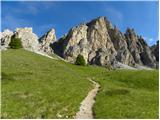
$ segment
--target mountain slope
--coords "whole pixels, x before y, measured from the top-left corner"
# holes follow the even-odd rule
[[[73,116],[78,109],[79,104],[82,100],[87,94],[92,87],[91,83],[89,82],[83,74],[77,72],[66,66],[64,62],[51,59],[42,56],[31,52],[26,51],[21,49],[22,50],[12,50],[2,51],[2,118],[61,118],[69,118]]]
[[[96,101],[93,109],[95,118],[158,118],[158,70],[147,71],[123,70],[119,70],[109,71],[105,68],[96,66],[78,66],[64,62],[65,61],[51,59],[22,49],[16,50],[10,50],[2,51],[2,84],[1,88],[2,98],[1,96],[2,101],[1,118],[68,118],[72,118],[78,110],[81,102],[85,97],[89,91],[93,88],[92,84],[88,80],[88,78],[98,82],[101,87],[99,92],[96,97]]]
[[[126,32],[122,33],[116,26],[113,27],[110,21],[105,17],[99,17],[94,19],[87,23],[84,23],[70,29],[70,31],[57,41],[56,38],[56,34],[54,29],[52,28],[41,37],[39,38],[34,32],[33,34],[32,28],[17,28],[14,32],[7,30],[1,33],[0,37],[1,41],[1,49],[7,49],[12,36],[20,38],[24,49],[29,50],[35,52],[41,52],[47,54],[56,54],[65,59],[69,62],[74,63],[76,59],[79,54],[83,55],[86,62],[91,65],[96,65],[108,67],[113,68],[117,68],[121,67],[121,64],[127,65],[133,67],[145,66],[153,68],[157,68],[159,60],[158,55],[159,49],[154,49],[157,51],[153,52],[151,49],[140,35],[137,35],[134,29],[127,28]]]
[[[155,56],[152,52],[150,48],[147,44],[143,38],[135,33],[134,29],[127,28],[126,32],[124,34],[115,27],[112,27],[112,25],[106,17],[99,17],[95,19],[94,19],[87,23],[84,23],[72,28],[68,33],[68,34],[53,44],[53,48],[55,52],[56,53],[62,57],[70,62],[75,63],[76,59],[79,54],[83,55],[85,59],[88,64],[95,64],[101,66],[110,66],[114,67],[119,62],[124,64],[127,65],[136,67],[138,65],[153,67],[155,68],[157,64],[157,62]]]

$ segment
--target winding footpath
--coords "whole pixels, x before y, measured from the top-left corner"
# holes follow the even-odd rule
[[[94,88],[90,91],[89,92],[87,96],[85,98],[81,103],[80,109],[79,110],[76,114],[74,118],[77,119],[93,119],[93,114],[92,109],[95,102],[95,98],[97,94],[98,90],[99,92],[100,85],[96,82],[90,79],[88,80],[90,81],[94,84]]]
[[[97,94],[98,90],[99,92],[100,85],[96,82],[89,78],[88,79],[89,81],[93,83],[94,87],[88,94],[85,98],[81,103],[79,110],[74,117],[74,119],[93,119],[93,113],[92,109],[95,102],[95,98]],[[53,57],[46,54],[39,52],[35,52],[38,54],[48,57],[48,58],[57,60],[59,59],[53,58]]]

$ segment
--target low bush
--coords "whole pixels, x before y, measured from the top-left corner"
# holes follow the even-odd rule
[[[78,65],[80,65],[85,66],[86,64],[85,60],[83,56],[79,54],[77,57],[75,64]]]
[[[13,36],[11,39],[11,42],[9,44],[10,48],[15,49],[23,48],[22,47],[22,43],[20,38],[17,38]]]

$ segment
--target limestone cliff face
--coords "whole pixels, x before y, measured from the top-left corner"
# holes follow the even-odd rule
[[[39,44],[37,35],[32,32],[32,28],[27,28],[28,27],[24,28],[18,28],[13,32],[9,30],[5,30],[5,31],[1,33],[1,49],[2,49],[6,48],[5,49],[9,48],[9,44],[11,40],[12,35],[13,36],[17,38],[21,38],[23,48],[27,50],[34,51],[38,51],[39,47]]]
[[[6,30],[0,34],[1,44],[1,49],[7,49],[11,39],[13,35],[18,38],[21,38],[22,44],[24,49],[29,50],[35,52],[41,52],[49,54],[55,53],[72,63],[76,62],[76,59],[79,54],[83,55],[83,56],[87,64],[93,64],[103,66],[115,66],[124,65],[135,66],[139,65],[153,67],[157,67],[159,59],[159,42],[155,45],[150,48],[142,37],[138,36],[133,29],[128,28],[124,34],[116,27],[112,27],[112,24],[104,17],[99,17],[87,23],[84,23],[72,28],[68,33],[58,40],[56,40],[55,30],[51,29],[40,38],[35,34],[33,33],[32,28],[18,28],[13,32],[9,30]]]
[[[155,55],[157,63],[158,61],[159,63],[159,41],[157,41],[157,43],[155,45],[151,46],[152,53]]]
[[[65,48],[63,52],[63,57],[69,61],[71,62],[75,62],[77,56],[80,54],[84,56],[86,62],[90,64],[95,64],[104,66],[108,64],[112,64],[114,62],[115,58],[115,56],[117,53],[111,40],[108,32],[107,27],[111,27],[109,26],[107,26],[107,21],[105,17],[100,17],[102,18],[98,18],[86,24],[82,24],[78,26],[71,29],[68,34],[65,38],[63,44],[63,45]]]
[[[40,51],[42,51],[46,53],[51,54],[54,52],[52,48],[51,47],[52,45],[56,40],[55,30],[53,29],[50,30],[46,33],[40,38],[39,39],[40,47]]]
[[[143,64],[141,60],[140,53],[142,52],[142,48],[143,49],[141,44],[140,43],[139,41],[138,43],[138,37],[134,31],[133,29],[128,28],[126,31],[125,35],[128,46],[128,48],[134,59],[135,63],[143,65],[141,64]]]
[[[6,30],[0,34],[1,36],[1,47],[2,51],[4,49],[6,49],[10,47],[8,46],[11,40],[12,35],[13,36],[17,38],[20,38],[21,39],[23,48],[30,51],[37,52],[42,52],[48,54],[52,54],[53,52],[53,48],[52,50],[51,46],[56,39],[55,30],[53,29],[50,30],[46,33],[40,38],[38,38],[38,37],[34,32],[33,34],[32,28],[28,27],[24,27],[26,28],[18,28],[13,32],[9,30]]]
[[[88,57],[88,59],[89,63],[94,64],[100,65],[104,66],[110,64],[110,65],[114,63],[115,59],[115,57],[117,53],[115,49],[113,44],[109,35],[109,32],[107,28],[110,28],[111,26],[111,25],[108,20],[104,17],[100,17],[96,19],[95,19],[88,23],[87,24],[88,28],[87,33],[87,38],[90,45],[90,51]]]
[[[156,58],[154,54],[152,52],[150,48],[144,40],[144,39],[140,37],[139,40],[143,48],[142,52],[140,53],[141,59],[141,60],[143,63],[143,65],[146,65],[152,67],[156,67]]]
[[[10,40],[12,36],[14,33],[11,31],[7,29],[5,30],[3,31],[5,32],[0,33],[1,45],[1,49],[4,50],[8,48],[9,46]]]
[[[55,42],[53,46],[54,51],[59,55],[70,62],[74,63],[78,55],[80,54],[84,56],[85,60],[88,64],[94,64],[102,66],[111,65],[112,65],[117,62],[119,62],[130,66],[143,65],[147,66],[154,67],[156,62],[155,56],[148,45],[146,43],[143,38],[138,36],[134,31],[133,29],[127,29],[125,35],[121,32],[115,27],[113,28],[111,23],[104,17],[99,17],[86,24],[82,24],[71,29],[67,35],[62,38],[60,38],[60,40]]]
[[[14,37],[21,38],[23,48],[27,50],[34,51],[38,51],[39,47],[38,36],[32,32],[32,28],[17,28],[14,34],[16,36]]]
[[[69,61],[70,62],[75,62],[75,60],[78,55],[78,54],[82,54],[84,57],[87,63],[88,55],[88,46],[89,48],[87,38],[87,32],[88,26],[82,24],[82,25],[75,27],[71,29],[66,37],[64,45],[65,48],[63,52],[63,57]]]
[[[116,58],[117,60],[118,61],[122,63],[127,65],[134,66],[135,64],[134,58],[133,57],[128,49],[128,47],[127,42],[125,36],[117,29],[119,28],[114,27],[116,28],[109,29],[109,34],[115,48],[117,52]]]
[[[140,37],[137,35],[136,34],[133,29],[130,29],[128,28],[125,34],[125,35],[127,42],[129,50],[131,53],[134,59],[137,64],[145,65],[147,66],[154,67],[156,66],[155,62],[156,64],[156,60],[155,57],[150,48],[147,44],[142,37]]]

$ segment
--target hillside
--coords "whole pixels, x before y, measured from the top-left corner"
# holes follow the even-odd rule
[[[2,52],[2,84],[1,88],[2,92],[2,107],[1,118],[73,118],[73,117],[79,109],[80,104],[87,94],[93,87],[92,83],[87,79],[89,78],[99,83],[101,87],[99,92],[96,97],[96,101],[93,108],[94,116],[96,118],[158,118],[158,70],[147,71],[143,70],[139,71],[123,70],[116,70],[110,71],[105,68],[96,66],[78,66],[55,59],[51,59],[22,49],[14,50],[10,49]]]
[[[34,53],[23,50],[8,50],[6,51],[2,51],[2,118],[58,118],[61,116],[65,118],[73,116],[78,109],[79,104],[88,92],[92,87],[92,86],[83,74],[79,73],[75,71],[71,68],[67,66],[65,62],[50,59]]]

